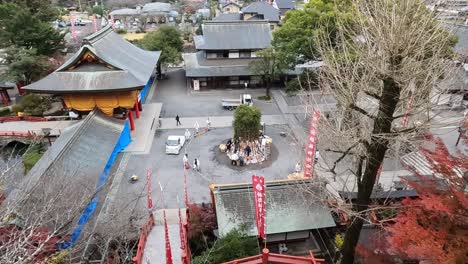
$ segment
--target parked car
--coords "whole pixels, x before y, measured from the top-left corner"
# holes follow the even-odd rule
[[[174,154],[178,155],[180,152],[185,143],[185,136],[181,136],[171,135],[172,136],[168,136],[166,143],[166,154]]]

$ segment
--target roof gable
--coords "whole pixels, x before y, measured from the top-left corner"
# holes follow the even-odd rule
[[[242,13],[247,13],[263,15],[263,18],[268,21],[275,22],[279,22],[280,20],[280,15],[279,10],[274,7],[266,2],[254,2],[241,9]]]
[[[68,60],[55,71],[39,81],[24,87],[24,89],[30,91],[55,93],[64,91],[69,92],[83,92],[137,89],[145,86],[153,73],[161,53],[160,51],[149,51],[141,49],[127,41],[113,31],[110,24],[97,32],[83,39],[82,47]],[[87,84],[84,86],[71,85],[70,87],[60,87],[64,85],[69,85],[72,81],[75,83]],[[98,68],[88,67],[91,63],[95,66],[100,65],[99,71],[90,71]],[[101,79],[111,77],[113,79]],[[71,70],[74,74],[69,74]]]

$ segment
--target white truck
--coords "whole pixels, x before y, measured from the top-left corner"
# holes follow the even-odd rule
[[[185,143],[185,136],[179,136],[171,135],[173,136],[168,136],[166,143],[166,151],[165,149],[166,154],[174,154],[178,155],[180,152]]]
[[[250,94],[242,94],[241,96],[240,94],[240,99],[222,99],[222,106],[224,109],[231,110],[235,109],[237,107],[242,104],[245,104],[249,106],[252,106],[253,104],[252,98]]]

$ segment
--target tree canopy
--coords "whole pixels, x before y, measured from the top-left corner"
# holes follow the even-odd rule
[[[257,239],[254,237],[248,237],[242,232],[238,230],[233,230],[227,234],[222,238],[217,240],[213,247],[207,250],[201,255],[194,258],[193,261],[194,264],[215,263],[222,263],[228,261],[234,260],[240,258],[251,256],[259,254],[259,251]]]
[[[257,59],[251,62],[249,66],[252,72],[256,75],[260,75],[263,81],[266,85],[266,96],[270,98],[270,91],[271,83],[277,79],[284,71],[287,67],[283,60],[283,56],[273,48],[268,48],[263,50],[256,53],[258,57]]]
[[[233,127],[234,129],[234,138],[237,139],[241,138],[247,140],[257,139],[260,135],[261,123],[261,113],[259,108],[252,106],[245,105],[241,105],[237,107],[234,113]]]
[[[51,0],[0,0],[0,4],[5,4],[9,3],[18,5],[26,9],[37,18],[45,22],[49,22],[57,18],[58,14],[58,9],[53,5]]]
[[[456,156],[452,155],[440,139],[433,140],[435,146],[434,150],[422,149],[423,154],[433,170],[446,181],[443,186],[424,176],[418,176],[419,181],[409,182],[419,195],[419,199],[407,199],[403,201],[403,208],[400,214],[395,219],[396,223],[388,228],[390,235],[389,242],[399,253],[414,259],[427,260],[431,263],[467,263],[466,248],[468,241],[468,196],[465,190],[466,180],[455,174],[455,167],[465,172],[468,168],[468,157],[460,154]]]
[[[0,48],[5,48],[11,46],[22,47],[26,49],[35,48],[38,55],[50,55],[64,46],[62,44],[63,39],[63,35],[52,27],[48,22],[45,22],[40,19],[30,10],[24,7],[14,4],[8,3],[10,4],[0,4],[0,28],[3,28],[0,32]]]
[[[156,51],[162,51],[161,56],[158,65],[161,66],[166,67],[170,64],[177,64],[181,62],[182,58],[181,54],[183,49],[183,42],[180,31],[176,28],[171,26],[163,26],[156,31],[147,34],[140,42],[140,46],[147,50]]]
[[[29,84],[37,80],[42,77],[42,76],[50,66],[48,62],[46,57],[42,55],[38,55],[36,49],[28,49],[21,47],[20,48],[13,46],[6,48],[6,60],[9,65],[8,67],[6,79],[11,80],[22,83],[24,85]]]
[[[287,56],[283,58],[287,63],[291,67],[299,63],[318,59],[319,55],[317,49],[316,38],[320,32],[326,32],[331,41],[335,38],[337,23],[346,23],[351,20],[350,12],[343,10],[348,10],[350,5],[349,1],[323,0],[312,0],[305,5],[303,10],[295,10],[287,12],[284,21],[283,26],[278,30],[274,32],[273,46]]]

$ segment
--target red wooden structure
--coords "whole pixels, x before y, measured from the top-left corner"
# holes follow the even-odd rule
[[[56,119],[54,118],[49,118],[30,116],[3,116],[5,117],[0,117],[0,122],[6,122],[21,121],[40,122],[51,121]]]
[[[133,264],[143,264],[143,256],[147,240],[147,238],[152,229],[154,225],[154,219],[153,214],[150,214],[150,215],[146,224],[142,227],[138,243],[136,256],[133,257]]]
[[[30,132],[24,132],[6,131],[0,131],[0,137],[3,136],[20,137],[28,138],[32,138],[36,136],[34,133]]]
[[[223,263],[226,264],[265,264],[273,262],[273,263],[296,264],[317,264],[321,263],[325,261],[324,259],[318,259],[314,257],[312,251],[309,251],[310,255],[309,257],[303,257],[284,255],[282,254],[270,253],[268,249],[264,248],[262,251],[262,254],[232,261]]]

